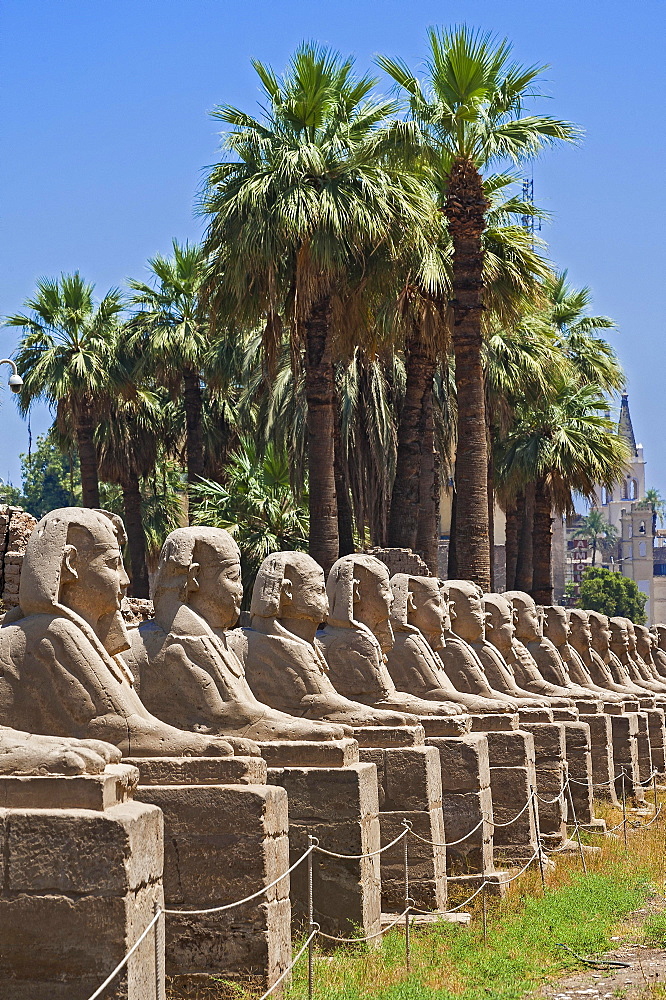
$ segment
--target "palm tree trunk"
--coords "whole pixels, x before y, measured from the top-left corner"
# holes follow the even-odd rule
[[[597,540],[595,535],[592,541],[592,566],[594,567],[596,562]]]
[[[508,591],[516,589],[516,567],[518,555],[518,544],[519,530],[523,520],[525,502],[524,493],[520,491],[515,500],[507,506],[506,515],[506,590]]]
[[[334,444],[335,474],[335,487],[337,502],[339,545],[339,556],[352,554],[355,550],[353,531],[353,516],[343,454],[339,407],[336,405],[334,428],[335,435]]]
[[[533,534],[533,576],[531,594],[536,603],[548,606],[552,604],[553,589],[552,584],[551,559],[552,535],[552,502],[549,488],[544,477],[539,477],[536,482],[535,489]]]
[[[396,469],[391,498],[388,531],[388,546],[416,549],[421,498],[421,465],[426,449],[423,439],[425,407],[428,394],[432,395],[432,387],[435,368],[435,362],[423,339],[420,323],[415,320],[407,349],[405,397],[399,419]]]
[[[131,569],[131,581],[130,592],[131,596],[145,599],[149,598],[149,582],[147,566],[145,538],[142,521],[141,498],[138,476],[130,471],[126,475],[122,484],[124,517],[127,535]]]
[[[454,486],[452,495],[451,514],[447,570],[447,578],[451,580],[458,579],[458,566],[456,540],[457,536],[456,530],[457,510],[457,494]]]
[[[494,464],[491,450],[489,448],[489,453],[487,469],[488,522],[489,536],[490,583],[490,592],[495,592],[495,545],[494,541],[495,529],[495,522],[494,509],[495,505],[494,482]]]
[[[490,586],[490,545],[488,519],[487,475],[487,450],[484,379],[482,361],[483,269],[484,256],[482,242],[488,204],[483,191],[482,177],[472,162],[459,158],[452,164],[445,209],[453,246],[453,340],[457,402],[456,490],[457,494],[456,545],[459,577],[475,582],[486,592]]]
[[[200,377],[197,371],[190,369],[185,369],[183,373],[184,405],[186,424],[186,443],[188,483],[192,483],[204,474],[204,452],[202,423],[203,403]]]
[[[520,523],[515,589],[528,593],[532,590],[533,568],[533,534],[534,512],[534,483],[528,483],[523,490],[525,499],[522,519]]]
[[[313,306],[305,323],[305,382],[307,409],[309,494],[310,529],[309,534],[309,554],[323,567],[326,576],[339,554],[338,518],[334,468],[335,408],[335,383],[330,336],[331,305],[329,295],[323,295]]]
[[[80,470],[82,490],[82,506],[90,508],[100,508],[98,461],[94,437],[94,425],[89,405],[84,400],[79,406],[77,413],[76,434],[80,465]]]
[[[424,396],[422,420],[422,446],[419,493],[420,498],[415,549],[425,561],[432,575],[438,576],[439,505],[439,487],[438,464],[439,457],[435,448],[432,379],[432,375]]]

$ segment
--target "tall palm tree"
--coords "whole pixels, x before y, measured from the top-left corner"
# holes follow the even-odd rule
[[[31,312],[12,315],[5,320],[6,325],[22,328],[24,332],[15,359],[24,384],[18,403],[25,414],[35,399],[42,399],[56,409],[56,420],[60,430],[72,429],[79,453],[83,506],[100,507],[98,463],[94,434],[99,419],[123,379],[114,362],[120,315],[124,302],[118,289],[111,289],[96,306],[93,300],[94,285],[87,283],[76,273],[56,279],[39,279],[35,296],[23,304]]]
[[[483,186],[483,174],[496,164],[536,156],[543,147],[558,140],[572,141],[580,134],[572,124],[557,119],[524,113],[525,103],[538,96],[534,86],[543,66],[524,67],[512,61],[510,44],[464,26],[448,32],[430,28],[425,80],[421,82],[403,61],[380,57],[378,63],[397,83],[407,95],[411,115],[421,128],[433,169],[438,172],[445,195],[441,208],[446,217],[453,248],[452,307],[457,402],[456,507],[456,547],[459,573],[487,590],[490,584],[487,478],[488,468],[482,352],[483,317],[485,302],[483,238],[489,204]]]
[[[610,485],[618,481],[627,463],[627,447],[606,415],[607,401],[596,386],[581,385],[567,372],[554,378],[550,394],[539,405],[519,408],[515,425],[506,438],[502,463],[505,477],[517,476],[524,482],[534,482],[533,557],[533,575],[531,593],[537,603],[552,604],[551,560],[552,511],[572,513],[574,492],[589,500],[593,498],[597,484]]]
[[[212,168],[202,205],[210,220],[205,245],[211,260],[209,289],[214,311],[228,309],[253,321],[265,317],[264,348],[269,361],[275,355],[284,322],[289,328],[295,357],[304,363],[307,421],[310,521],[310,553],[328,570],[339,554],[334,465],[335,415],[334,332],[337,320],[344,323],[344,306],[351,271],[361,273],[366,256],[400,227],[419,224],[425,216],[423,189],[396,154],[395,132],[380,126],[397,109],[394,102],[371,98],[375,80],[353,74],[353,61],[314,44],[304,44],[297,50],[281,78],[271,68],[255,61],[266,104],[260,119],[225,104],[212,113],[229,127],[224,143],[229,158]]]
[[[175,398],[181,394],[186,426],[185,437],[188,481],[192,483],[204,474],[203,396],[202,375],[210,339],[208,320],[201,311],[199,298],[206,271],[204,253],[198,245],[180,244],[174,238],[172,257],[158,255],[148,261],[152,279],[147,283],[136,280],[128,282],[133,292],[131,303],[135,311],[132,323],[134,333],[129,342],[130,349],[142,356],[158,382],[166,387]]]
[[[592,546],[592,566],[596,565],[596,554],[599,546],[610,547],[614,545],[618,536],[617,528],[606,520],[601,511],[593,507],[584,518],[579,526],[573,533],[573,537],[590,539]]]

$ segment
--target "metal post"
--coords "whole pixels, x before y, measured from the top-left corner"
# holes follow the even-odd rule
[[[625,849],[626,850],[628,845],[627,844],[626,807],[625,773],[623,768],[622,775],[622,800],[623,822],[623,834]]]
[[[404,887],[405,923],[405,944],[406,966],[408,972],[410,969],[410,912],[409,879],[408,844],[408,837],[406,834],[403,840]]]
[[[542,889],[544,894],[546,889],[543,861],[541,839],[539,820],[535,789],[530,784],[530,791],[532,802],[532,807],[537,839],[538,857],[539,866],[542,885]]]
[[[483,932],[484,945],[487,945],[487,898],[486,889],[485,866],[485,861],[483,853],[483,843],[482,846],[482,857],[481,862],[482,872],[481,872],[483,881],[482,884],[482,910]]]
[[[313,978],[314,938],[313,936],[315,927],[314,918],[313,893],[313,849],[315,838],[309,834],[308,839],[310,850],[307,861],[308,887],[308,932],[309,936],[308,951],[308,1000],[312,1000],[313,994]]]
[[[161,912],[156,921],[154,928],[155,972],[155,996],[156,1000],[166,1000],[165,981],[165,955],[164,924],[165,916]],[[155,916],[161,908],[158,901],[154,901],[153,908]]]
[[[571,786],[569,783],[567,787],[569,797],[569,801],[573,817],[578,842],[580,858],[584,875],[587,874],[587,869],[580,834],[580,830],[577,819]]]
[[[653,793],[655,816],[658,810],[657,791],[656,772],[653,772],[652,778],[653,780]]]

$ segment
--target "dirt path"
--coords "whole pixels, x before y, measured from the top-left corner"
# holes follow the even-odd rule
[[[620,1000],[643,1000],[647,998],[666,997],[666,949],[648,946],[641,943],[643,924],[648,916],[666,910],[666,898],[655,896],[645,907],[630,914],[613,940],[616,946],[602,957],[612,961],[627,962],[629,967],[605,970],[581,966],[580,971],[571,974],[557,982],[544,987],[534,996],[548,1000]]]

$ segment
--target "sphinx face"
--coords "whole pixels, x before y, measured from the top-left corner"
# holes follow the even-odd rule
[[[565,608],[555,606],[545,608],[544,629],[544,634],[558,647],[568,642],[570,631]]]
[[[239,617],[243,592],[240,562],[235,552],[230,550],[224,541],[210,541],[197,543],[195,550],[195,558],[198,568],[196,572],[196,582],[198,586],[189,596],[189,604],[203,616],[211,627],[223,629],[230,627]]]
[[[517,611],[516,624],[516,633],[520,639],[529,642],[539,640],[542,636],[541,624],[536,606],[533,602],[527,603],[527,602],[514,605]]]
[[[417,583],[414,583],[411,589],[411,606],[408,616],[409,623],[417,628],[427,636],[431,636],[441,641],[443,632],[445,617],[445,608],[437,578],[424,578]]]
[[[630,649],[630,645],[629,638],[626,626],[618,620],[610,620],[610,647],[615,654],[620,655],[626,655]]]
[[[484,601],[484,606],[487,617],[486,630],[486,637],[505,657],[511,653],[512,643],[515,633],[514,614],[513,609],[509,603],[500,599],[490,601]]]
[[[666,650],[666,626],[660,624],[655,626],[656,642],[657,647],[663,650]]]
[[[572,641],[577,648],[589,648],[592,642],[592,630],[586,615],[571,613],[569,617],[569,624]]]
[[[626,629],[629,647],[629,652],[632,657],[637,654],[637,642],[636,635],[633,624],[629,619],[626,619]]]
[[[319,624],[328,618],[329,608],[323,569],[312,559],[307,557],[299,559],[298,564],[285,566],[285,580],[291,584],[288,593],[283,592],[279,617],[305,619]]]
[[[63,558],[60,599],[73,610],[89,620],[99,619],[119,611],[124,592],[130,582],[125,569],[118,541],[111,527],[101,526],[96,539],[92,541],[87,531],[73,524],[68,534],[68,541]]]
[[[635,633],[638,653],[645,659],[649,659],[651,656],[652,643],[649,631],[646,626],[635,626]]]
[[[453,600],[456,614],[456,624],[455,631],[469,641],[475,641],[484,638],[486,618],[482,595],[473,584],[461,584],[450,586],[449,593]]]

